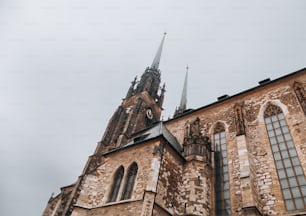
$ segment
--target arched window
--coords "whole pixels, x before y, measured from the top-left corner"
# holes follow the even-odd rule
[[[267,131],[276,167],[286,207],[288,211],[300,209],[304,209],[306,202],[306,183],[304,173],[299,160],[288,126],[286,122],[285,117],[282,111],[279,107],[270,103],[264,113],[264,118]]]
[[[221,216],[226,216],[231,215],[230,204],[229,178],[228,167],[227,155],[226,144],[226,137],[224,125],[220,123],[217,123],[217,124],[214,131],[214,139],[215,151],[214,155],[215,167],[215,179],[216,205],[215,207],[216,211],[216,215]]]
[[[120,166],[117,170],[114,176],[113,183],[109,197],[108,203],[109,202],[115,202],[117,198],[118,193],[120,188],[121,182],[124,174],[124,170],[123,166]]]
[[[129,169],[127,174],[127,178],[124,187],[124,189],[121,200],[131,199],[129,198],[131,198],[134,186],[137,173],[138,169],[138,167],[136,163],[132,163]]]

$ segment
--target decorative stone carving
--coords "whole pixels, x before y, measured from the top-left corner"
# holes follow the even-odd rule
[[[200,119],[197,117],[195,121],[190,125],[190,136],[192,137],[196,136],[200,136],[201,132],[200,131]]]
[[[220,133],[224,131],[225,131],[224,125],[220,122],[218,122],[215,127],[214,132],[215,133]]]
[[[289,92],[285,92],[287,93],[283,93],[280,98],[281,103],[285,104],[287,107],[289,112],[298,112],[300,111],[299,107],[299,103],[295,95],[293,94],[295,93]]]
[[[162,105],[164,100],[164,96],[166,91],[165,87],[166,89],[166,87],[165,83],[164,83],[161,89],[160,95],[158,99],[158,103],[161,107]]]
[[[153,155],[162,155],[163,153],[163,146],[161,145],[159,146],[154,146],[153,153]]]
[[[302,108],[302,111],[303,109],[305,116],[306,114],[306,92],[304,87],[302,83],[298,82],[294,82],[293,86],[294,90],[295,93]]]
[[[279,113],[283,113],[282,112],[281,108],[269,102],[267,107],[264,113],[264,116],[265,118],[268,117],[279,114]]]
[[[135,87],[135,86],[137,82],[137,75],[131,83],[130,89],[129,87],[126,97],[127,98],[128,98],[134,95]]]
[[[99,157],[96,155],[92,155],[90,158],[90,160],[88,168],[86,171],[86,173],[89,173],[96,169],[100,164],[100,157]]]
[[[255,121],[259,112],[260,106],[261,105],[254,105],[254,102],[252,102],[246,105],[244,105],[245,113],[246,114],[245,117],[246,121],[251,122]]]
[[[203,136],[208,136],[209,137],[210,136],[209,131],[212,125],[212,124],[213,123],[209,122],[204,124],[201,126],[201,134],[205,135]]]
[[[242,110],[243,106],[243,103],[236,103],[234,107],[235,115],[236,131],[236,136],[245,134],[244,118]]]
[[[204,136],[201,134],[200,123],[200,119],[197,117],[191,124],[187,123],[185,127],[185,134],[183,146],[184,150],[184,156],[197,155],[202,156],[204,161],[206,162],[210,162],[211,158],[211,144],[209,138],[210,137]]]
[[[188,120],[185,124],[185,128],[184,137],[189,137],[190,133],[190,123]]]

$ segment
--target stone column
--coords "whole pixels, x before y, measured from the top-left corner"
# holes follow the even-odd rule
[[[161,163],[163,151],[163,148],[161,144],[159,146],[155,146],[154,149],[154,153],[153,151],[154,157],[152,158],[151,165],[151,169],[149,177],[146,188],[145,189],[144,196],[144,200],[142,209],[141,216],[151,216],[153,212],[154,203],[157,190],[158,179],[160,170]]]
[[[210,165],[203,161],[203,156],[193,155],[187,157],[187,161],[184,167],[184,171],[183,182],[185,190],[182,194],[185,200],[185,206],[184,215],[205,216],[210,216],[211,198],[211,170]]]
[[[254,200],[253,193],[251,186],[250,171],[250,167],[248,152],[246,144],[246,139],[245,135],[240,135],[236,137],[236,141],[238,149],[238,154],[240,169],[241,192],[242,198],[242,205],[243,215],[250,216],[257,216],[262,214],[258,211],[258,210]]]
[[[149,191],[145,191],[143,207],[142,209],[141,216],[151,216],[153,211],[154,204],[154,200],[156,193],[154,192]]]

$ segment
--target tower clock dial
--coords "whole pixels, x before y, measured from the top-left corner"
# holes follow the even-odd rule
[[[153,113],[151,109],[152,108],[147,108],[146,111],[146,117],[151,120],[152,118],[153,120]]]

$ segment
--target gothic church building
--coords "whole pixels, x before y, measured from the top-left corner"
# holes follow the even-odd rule
[[[161,86],[161,73],[159,65],[164,40],[164,36],[151,66],[146,69],[138,81],[136,77],[127,92],[126,96],[111,118],[103,136],[75,183],[61,188],[59,195],[50,197],[42,216],[123,216],[166,216],[170,215],[185,216],[216,216],[239,215],[249,216],[272,215],[306,215],[306,68],[300,70],[274,80],[263,80],[257,86],[232,96],[223,95],[216,102],[196,109],[186,109],[186,97],[187,75],[180,105],[175,112],[174,117],[166,121],[160,121],[165,90],[165,85]]]

